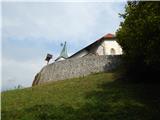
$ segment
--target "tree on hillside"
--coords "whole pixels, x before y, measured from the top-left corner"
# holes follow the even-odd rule
[[[117,31],[116,35],[117,35],[118,42],[122,47],[124,53],[123,57],[125,62],[125,67],[127,75],[141,77],[141,76],[151,74],[149,75],[154,75],[154,73],[159,73],[160,71],[160,2],[155,2],[149,1],[151,2],[143,1],[129,1],[131,2],[127,2],[127,4],[125,7],[125,13],[120,15],[123,19],[124,17],[124,22],[121,23],[120,27]]]

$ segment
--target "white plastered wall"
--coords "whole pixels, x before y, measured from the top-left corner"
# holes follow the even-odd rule
[[[96,53],[99,55],[104,55],[104,47],[101,45],[97,48]]]
[[[98,48],[96,52],[98,55],[113,55],[112,53],[111,52],[111,48],[113,50],[114,48],[115,54],[114,55],[120,55],[122,54],[122,49],[120,45],[115,41],[117,40],[107,40],[103,42]]]

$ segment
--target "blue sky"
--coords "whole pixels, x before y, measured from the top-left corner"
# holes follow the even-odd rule
[[[121,19],[117,13],[123,13],[124,11],[125,2],[119,2],[3,2],[2,5],[2,89],[4,90],[13,88],[19,84],[25,87],[31,86],[33,80],[35,75],[46,63],[44,60],[47,53],[53,54],[53,60],[58,56],[62,48],[61,48],[60,44],[67,40],[68,54],[70,55],[98,39],[99,38],[108,33],[115,33],[119,26]]]

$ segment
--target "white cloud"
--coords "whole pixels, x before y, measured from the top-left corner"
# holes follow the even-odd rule
[[[43,66],[45,65],[45,62],[42,63],[42,60],[41,62],[36,60],[37,61],[32,60],[28,61],[21,61],[21,62],[13,60],[14,59],[7,59],[3,58],[2,61],[3,61],[2,68],[3,68],[2,73],[2,90],[5,90],[7,88],[13,88],[18,85],[20,84],[21,85],[26,87],[31,86],[33,80],[35,75],[42,67]]]
[[[98,28],[96,27],[101,25],[108,27],[104,24],[106,24],[110,27],[109,22],[115,21],[119,21],[119,19],[116,11],[111,6],[116,3],[18,3],[14,2],[16,3],[3,3],[2,5],[2,9],[3,25],[2,23],[4,37],[11,36],[18,38],[33,37],[35,38],[40,37],[45,37],[49,39],[47,40],[57,40],[62,39],[61,35],[65,38],[72,38],[69,40],[74,40],[80,36],[85,36],[88,31],[92,31],[92,35],[94,30]],[[101,29],[105,29],[105,33],[107,29],[108,29],[109,32],[110,28],[104,28],[101,26]],[[104,32],[99,34],[99,36],[104,34]],[[100,19],[105,19],[106,23],[102,20]],[[112,29],[111,33],[112,32],[116,32]]]

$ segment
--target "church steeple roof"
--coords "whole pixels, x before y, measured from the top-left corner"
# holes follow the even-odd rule
[[[67,50],[66,41],[65,41],[64,45],[59,57],[67,58],[68,56]]]
[[[64,45],[59,57],[54,61],[57,61],[61,59],[61,58],[64,59],[68,58],[67,48],[66,41],[65,41]]]

